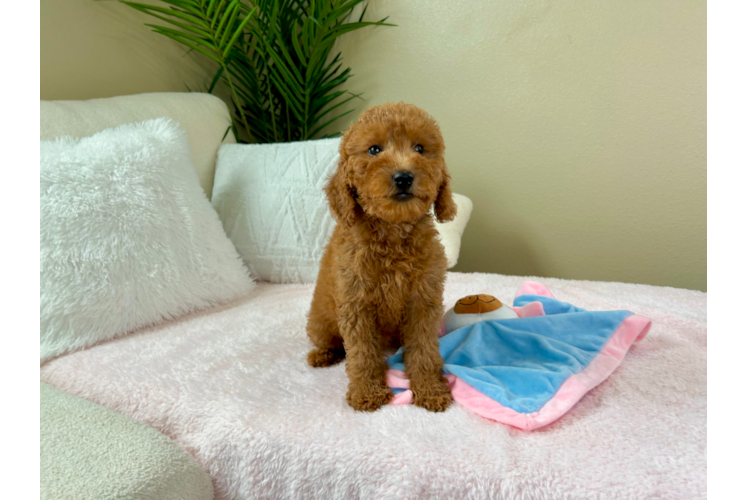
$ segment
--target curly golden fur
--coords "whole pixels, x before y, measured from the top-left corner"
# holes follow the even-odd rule
[[[439,222],[451,220],[457,215],[444,158],[444,142],[437,123],[427,113],[412,105],[397,103],[374,107],[363,113],[341,139],[339,164],[325,189],[331,211],[338,223],[322,259],[307,326],[307,333],[315,347],[308,354],[309,365],[317,367],[333,365],[347,357],[346,371],[349,379],[347,401],[355,410],[374,411],[391,400],[392,394],[386,383],[385,349],[404,345],[404,359],[416,405],[432,411],[444,411],[453,401],[442,373],[443,362],[438,350],[438,332],[443,313],[442,301],[447,261],[430,212],[432,206]]]

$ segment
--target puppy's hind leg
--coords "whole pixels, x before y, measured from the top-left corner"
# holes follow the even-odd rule
[[[307,325],[307,334],[315,347],[308,353],[307,358],[308,364],[313,367],[323,367],[333,365],[345,359],[345,351],[342,338],[339,333],[338,324],[332,299],[327,297],[320,297],[322,290],[315,290]]]
[[[324,367],[333,365],[345,360],[345,352],[340,337],[330,337],[330,342],[324,346],[317,346],[310,351],[307,356],[308,364],[313,367]]]

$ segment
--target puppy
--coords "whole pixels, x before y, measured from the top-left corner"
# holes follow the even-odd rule
[[[325,188],[331,212],[338,223],[323,256],[307,324],[307,333],[314,347],[308,354],[308,363],[315,367],[330,366],[348,357],[346,368],[349,384],[346,398],[349,405],[358,411],[373,411],[390,401],[393,395],[386,383],[385,348],[404,346],[404,360],[414,396],[414,404],[432,411],[444,411],[453,400],[442,373],[443,361],[439,353],[438,333],[443,313],[443,288],[447,267],[447,260],[430,212],[432,206],[439,222],[453,220],[457,210],[452,198],[450,179],[444,160],[444,142],[437,123],[426,113],[413,105],[399,103],[376,106],[363,113],[341,139],[339,164]]]

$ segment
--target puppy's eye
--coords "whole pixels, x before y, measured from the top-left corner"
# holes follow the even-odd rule
[[[375,156],[381,152],[381,148],[377,145],[372,145],[368,150],[368,154],[371,156]]]
[[[417,144],[414,147],[414,149],[417,153],[422,155],[424,151],[423,145]]]

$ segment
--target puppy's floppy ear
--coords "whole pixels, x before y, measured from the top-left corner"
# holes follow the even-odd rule
[[[340,223],[344,223],[349,226],[353,224],[360,208],[357,203],[355,189],[348,183],[346,174],[348,157],[341,144],[340,158],[337,169],[330,178],[325,188],[326,194],[331,211],[335,219]]]
[[[453,200],[450,184],[451,179],[448,173],[445,171],[443,175],[443,179],[438,191],[434,206],[434,211],[438,222],[442,223],[453,220],[457,213],[457,207]]]

